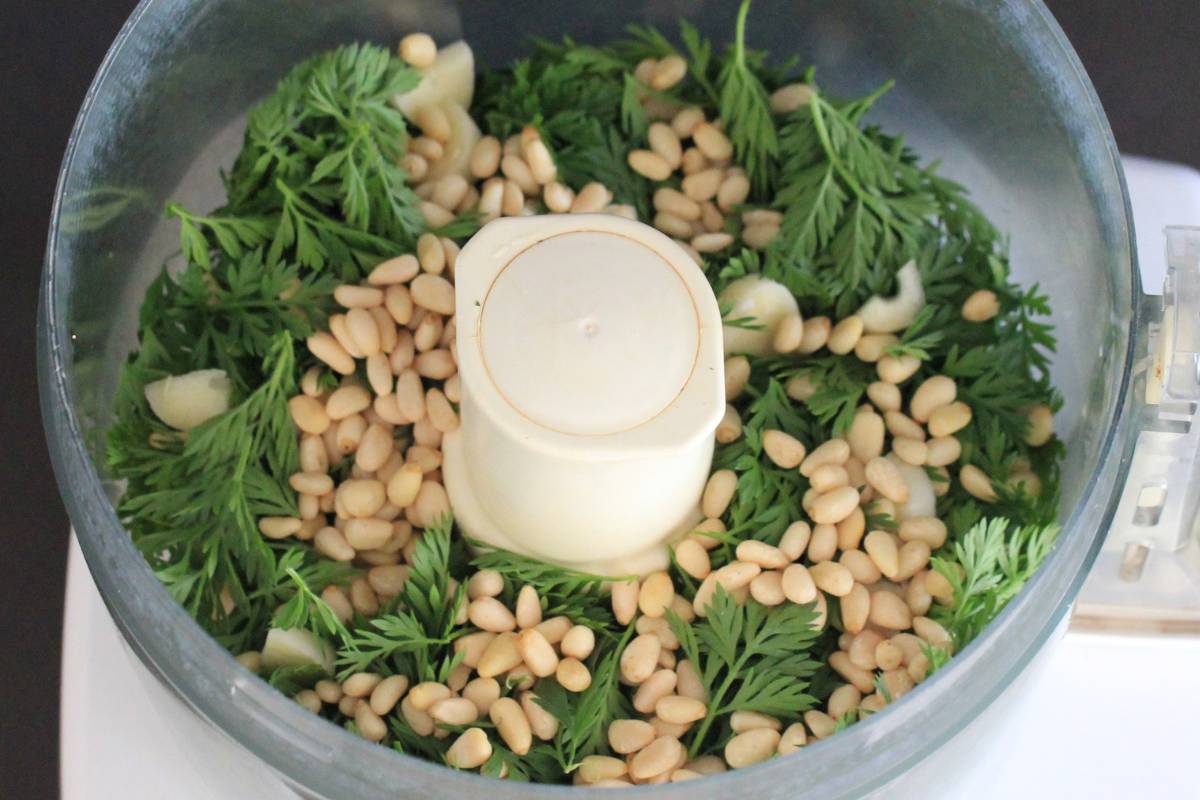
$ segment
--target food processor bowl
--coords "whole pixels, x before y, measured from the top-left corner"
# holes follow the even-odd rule
[[[315,52],[360,38],[390,45],[406,32],[426,30],[442,43],[465,37],[483,64],[498,65],[520,55],[530,35],[601,42],[620,35],[628,22],[653,24],[672,34],[685,16],[719,44],[731,38],[736,4],[714,0],[583,3],[482,0],[460,3],[383,0],[147,0],[138,7],[110,51],[83,105],[64,160],[48,242],[38,336],[44,417],[58,480],[88,565],[116,623],[147,670],[196,713],[306,796],[325,798],[440,797],[561,798],[578,789],[501,782],[455,771],[371,744],[317,717],[240,667],[171,598],[139,554],[112,509],[119,488],[104,467],[104,439],[120,365],[134,345],[138,306],[147,284],[178,247],[177,228],[160,211],[167,199],[205,210],[222,199],[217,168],[231,164],[245,113],[294,63]],[[787,757],[706,779],[702,790],[720,796],[845,798],[904,783],[902,777],[987,710],[1059,628],[1103,538],[1124,476],[1131,439],[1130,385],[1140,313],[1130,218],[1116,148],[1092,87],[1057,24],[1038,0],[945,0],[906,4],[885,0],[756,0],[749,22],[749,44],[817,64],[820,86],[836,94],[865,93],[890,78],[897,84],[872,113],[872,120],[901,133],[924,158],[941,160],[941,173],[963,183],[1000,229],[1011,234],[1014,277],[1050,294],[1059,344],[1053,375],[1067,402],[1055,421],[1069,453],[1063,467],[1062,536],[1036,577],[975,642],[905,698],[836,736]],[[675,784],[630,790],[663,798],[694,796],[696,788]]]

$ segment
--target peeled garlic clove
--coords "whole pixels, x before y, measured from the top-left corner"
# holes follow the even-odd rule
[[[723,309],[730,309],[724,318],[732,320],[750,318],[762,328],[754,330],[724,325],[724,351],[726,356],[736,354],[769,355],[774,353],[773,344],[775,330],[783,319],[799,312],[795,297],[783,284],[752,274],[732,282],[722,292],[718,300]]]
[[[155,415],[166,424],[178,430],[189,430],[228,410],[232,386],[224,370],[215,369],[203,369],[176,376],[170,376],[148,384],[144,388],[145,397]]]
[[[473,53],[469,45],[461,40],[440,49],[432,65],[425,70],[421,82],[411,91],[393,96],[391,103],[412,121],[421,109],[431,106],[452,103],[462,108],[469,108],[472,99],[475,79]]]
[[[263,668],[268,671],[283,667],[315,665],[324,669],[326,673],[332,674],[334,669],[334,652],[330,645],[307,629],[286,629],[272,628],[268,632],[261,654]]]
[[[444,144],[442,157],[432,162],[427,173],[427,180],[434,180],[450,174],[458,174],[473,182],[469,167],[471,154],[481,135],[479,128],[464,107],[451,103],[442,106],[450,125],[450,136]]]
[[[905,503],[896,505],[896,522],[912,517],[936,516],[936,497],[931,480],[923,467],[909,464],[893,454],[886,457],[896,466],[908,488],[908,499]]]
[[[859,309],[858,314],[863,320],[865,333],[894,333],[907,328],[915,319],[925,304],[925,297],[920,273],[914,261],[909,261],[897,273],[898,292],[892,297],[873,296]]]

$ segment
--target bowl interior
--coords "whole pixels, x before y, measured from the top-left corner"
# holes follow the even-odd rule
[[[49,246],[43,314],[43,391],[52,450],[74,524],[102,591],[128,637],[158,673],[207,716],[301,783],[325,793],[352,789],[370,797],[387,786],[413,790],[450,774],[366,745],[311,719],[242,674],[170,601],[121,531],[108,501],[118,488],[106,480],[102,444],[120,365],[133,346],[138,307],[145,287],[178,248],[177,229],[160,212],[167,199],[204,211],[222,200],[218,169],[229,165],[240,143],[243,114],[293,63],[314,52],[357,39],[393,44],[405,31],[428,30],[441,42],[465,37],[481,62],[495,66],[520,55],[528,35],[602,41],[619,36],[628,22],[652,23],[671,33],[684,15],[718,43],[728,41],[736,8],[729,2],[689,0],[560,4],[525,0],[446,2],[283,0],[152,0],[141,5],[96,79],[66,159]],[[1038,282],[1051,299],[1059,343],[1054,375],[1067,403],[1056,422],[1069,447],[1063,483],[1063,518],[1073,520],[1048,573],[1010,613],[1030,615],[1028,639],[1001,625],[980,640],[977,647],[1010,652],[1012,660],[977,675],[971,701],[954,710],[919,708],[956,686],[968,663],[956,664],[907,701],[917,715],[942,715],[921,747],[886,757],[885,724],[901,706],[815,749],[829,763],[856,748],[866,767],[849,783],[810,751],[775,769],[806,770],[805,788],[829,796],[879,782],[928,749],[998,692],[1072,593],[1108,505],[1107,478],[1100,474],[1127,369],[1134,274],[1123,186],[1107,124],[1081,68],[1040,2],[950,0],[904,5],[883,0],[757,0],[750,19],[750,43],[817,64],[820,84],[838,95],[866,92],[892,77],[897,86],[877,107],[873,120],[900,133],[926,158],[943,162],[942,173],[965,184],[999,228],[1011,234],[1014,271],[1021,282]],[[282,749],[252,729],[258,713],[285,720],[301,756],[307,741],[354,754],[360,775],[342,775]],[[256,697],[258,712],[230,708],[229,685]],[[183,674],[168,654],[203,666]],[[509,789],[488,784],[487,791],[507,797]]]

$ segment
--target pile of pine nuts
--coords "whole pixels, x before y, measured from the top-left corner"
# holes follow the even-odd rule
[[[442,739],[451,735],[445,726],[469,726],[483,718],[491,720],[493,733],[474,726],[460,734],[447,752],[450,765],[468,770],[481,766],[493,754],[490,736],[497,737],[514,754],[525,755],[535,740],[550,741],[556,734],[559,722],[536,702],[531,690],[536,680],[552,676],[569,692],[583,692],[591,683],[591,676],[584,662],[595,647],[595,632],[562,616],[543,619],[540,599],[532,586],[522,586],[511,610],[497,599],[505,590],[504,578],[493,570],[482,570],[472,575],[467,585],[467,602],[458,607],[457,624],[473,626],[476,630],[456,640],[453,649],[463,657],[445,683],[424,682],[411,686],[408,677],[362,672],[350,675],[340,682],[328,679],[294,695],[297,702],[317,714],[327,706],[335,706],[345,716],[354,720],[358,734],[371,741],[382,741],[388,733],[388,717],[397,713],[416,734]],[[255,668],[257,652],[238,656],[249,668]],[[343,598],[342,605],[332,604],[336,613],[349,617],[351,609]]]
[[[298,496],[298,517],[267,517],[259,520],[259,529],[267,538],[311,541],[315,550],[333,561],[356,561],[370,569],[351,584],[348,598],[340,587],[328,587],[322,596],[349,619],[351,609],[372,617],[381,601],[397,595],[407,574],[406,561],[419,540],[421,530],[451,509],[441,481],[441,436],[457,428],[460,385],[456,366],[453,271],[458,249],[451,241],[427,233],[418,239],[417,255],[402,255],[377,265],[363,285],[340,285],[333,294],[345,311],[329,317],[328,330],[315,333],[307,341],[309,352],[341,379],[336,389],[323,388],[319,366],[307,371],[301,381],[301,393],[288,400],[290,414],[299,432],[300,471],[289,478]],[[347,458],[354,459],[347,479],[335,486],[329,471]],[[358,361],[365,361],[366,386],[355,377]]]

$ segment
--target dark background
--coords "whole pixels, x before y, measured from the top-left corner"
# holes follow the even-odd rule
[[[48,462],[38,410],[34,346],[36,294],[55,179],[70,127],[92,76],[118,29],[135,4],[132,0],[0,0],[0,61],[5,100],[0,108],[0,209],[1,242],[0,347],[8,372],[0,381],[0,587],[0,699],[0,797],[47,799],[57,795],[58,699],[61,624],[68,525]],[[1200,23],[1196,0],[1047,0],[1093,78],[1122,151],[1200,166]]]

